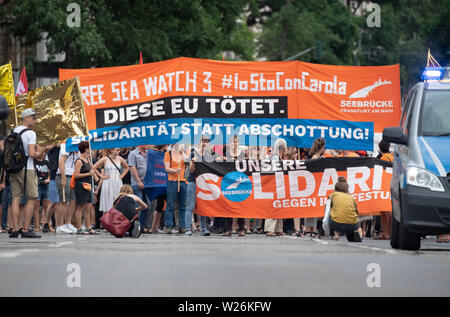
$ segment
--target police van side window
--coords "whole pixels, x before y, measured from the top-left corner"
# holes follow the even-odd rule
[[[403,131],[406,135],[405,123],[411,119],[412,115],[413,112],[411,111],[414,107],[413,108],[416,98],[417,88],[410,93],[410,94],[407,99],[404,110],[402,115],[401,122],[401,126],[403,129]]]
[[[419,94],[415,93],[411,101],[411,103],[408,116],[406,125],[406,129],[404,129],[404,134],[407,135],[409,134],[411,128],[412,120],[414,114],[417,107],[417,105],[416,107],[417,96]]]

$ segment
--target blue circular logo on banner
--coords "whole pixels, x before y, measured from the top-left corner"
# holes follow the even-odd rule
[[[240,202],[246,200],[250,195],[252,191],[252,183],[248,177],[243,173],[235,171],[236,172],[231,172],[225,175],[222,180],[221,185],[221,190],[223,195],[229,200],[233,202]]]

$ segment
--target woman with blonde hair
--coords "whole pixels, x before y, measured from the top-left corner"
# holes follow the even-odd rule
[[[136,215],[139,211],[147,209],[147,205],[137,196],[133,194],[132,186],[128,185],[122,185],[120,189],[119,194],[113,203],[114,208],[122,213],[127,219],[131,221]],[[132,224],[128,232],[130,237],[137,238],[139,237],[141,232],[140,228],[140,224],[137,218]],[[136,204],[140,205],[136,208]]]

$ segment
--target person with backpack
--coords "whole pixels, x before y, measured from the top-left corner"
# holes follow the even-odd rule
[[[10,235],[10,238],[16,238],[21,234],[22,238],[41,238],[30,227],[31,221],[38,196],[38,181],[33,159],[38,158],[42,153],[36,146],[36,134],[32,129],[36,123],[35,113],[33,109],[27,108],[21,113],[22,125],[15,128],[7,138],[5,144],[5,169],[10,174],[12,195],[11,220],[13,226],[13,230]],[[19,232],[19,203],[22,196],[27,197],[27,202],[25,206],[23,231]]]

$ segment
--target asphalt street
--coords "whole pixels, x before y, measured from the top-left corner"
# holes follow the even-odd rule
[[[155,235],[144,235],[137,239],[126,238],[118,239],[106,233],[88,236],[61,234],[42,234],[42,239],[10,239],[7,234],[0,234],[0,296],[180,296],[184,297],[207,296],[266,296],[270,297],[291,296],[450,296],[450,243],[437,243],[432,238],[423,240],[421,250],[416,252],[390,249],[389,242],[367,238],[361,243],[349,243],[344,236],[338,241],[333,241],[328,238],[269,237],[253,234],[245,237],[213,235],[209,237],[159,234]]]

